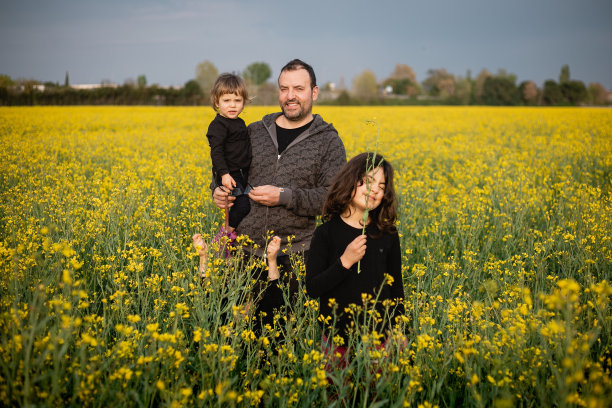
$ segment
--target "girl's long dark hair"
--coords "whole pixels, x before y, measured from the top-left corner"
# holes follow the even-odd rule
[[[328,221],[335,215],[340,216],[348,209],[352,200],[356,187],[365,182],[365,178],[368,172],[378,167],[383,169],[385,177],[385,186],[383,198],[379,206],[369,212],[370,225],[374,227],[379,231],[385,233],[391,233],[396,231],[395,224],[397,217],[397,201],[393,181],[393,169],[390,163],[377,153],[367,152],[353,157],[337,174],[329,190],[323,208],[322,215],[323,221]]]

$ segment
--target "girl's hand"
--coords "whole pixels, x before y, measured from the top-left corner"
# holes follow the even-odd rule
[[[365,254],[366,248],[366,235],[360,235],[356,238],[348,245],[343,254],[340,258],[340,260],[344,268],[350,269],[353,265],[361,260]]]

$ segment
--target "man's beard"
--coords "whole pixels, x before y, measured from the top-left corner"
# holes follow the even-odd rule
[[[284,116],[289,120],[294,121],[298,121],[306,117],[308,113],[308,109],[304,109],[304,106],[302,102],[296,101],[290,101],[293,103],[297,103],[298,109],[293,110],[290,114],[286,109],[285,105],[289,102],[287,102],[281,106],[282,111]]]

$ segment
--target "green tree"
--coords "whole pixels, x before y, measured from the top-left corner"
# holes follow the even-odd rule
[[[427,72],[427,78],[422,82],[423,87],[428,94],[432,96],[439,96],[442,100],[454,95],[455,89],[455,76],[448,72],[443,68],[440,69],[429,69]]]
[[[416,75],[413,69],[409,65],[405,64],[396,64],[393,72],[391,73],[389,78],[404,79],[409,79],[413,82],[416,82]]]
[[[65,78],[64,86],[67,87],[71,86],[70,85],[69,79],[69,75],[68,71],[66,71]]]
[[[369,102],[373,99],[378,95],[378,86],[376,78],[374,73],[370,70],[366,70],[360,74],[353,79],[353,92],[355,96],[365,102]]]
[[[204,94],[199,84],[196,80],[189,80],[184,86],[181,90],[181,95],[187,104],[192,105],[196,105],[202,102],[204,98]]]
[[[536,85],[533,81],[529,80],[530,81],[523,81],[519,86],[519,92],[521,100],[523,104],[528,106],[537,104],[538,94],[538,90]]]
[[[393,94],[398,95],[407,95],[411,89],[413,83],[410,79],[406,78],[402,79],[391,78],[387,78],[382,82],[383,87],[390,86]]]
[[[560,89],[558,84],[553,80],[547,80],[544,84],[542,95],[543,104],[548,105],[557,105],[563,101],[563,96]]]
[[[205,97],[209,96],[213,85],[215,81],[219,74],[218,70],[212,62],[205,60],[197,65],[195,75],[195,80],[198,84]]]
[[[597,82],[595,83],[590,83],[588,87],[589,101],[592,105],[605,105],[607,97],[607,92],[604,86]]]
[[[564,100],[568,102],[573,105],[577,105],[586,102],[588,97],[588,93],[586,87],[582,81],[576,80],[572,80],[560,84],[560,91],[563,96]]]
[[[9,100],[9,88],[14,85],[14,82],[9,75],[0,74],[0,104],[5,105],[7,105]]]
[[[0,74],[0,87],[8,88],[10,86],[14,85],[15,83],[11,78],[10,76],[2,74]]]
[[[559,77],[559,84],[563,84],[569,82],[570,80],[570,72],[569,65],[566,64],[562,66]]]
[[[487,78],[489,78],[493,76],[491,72],[486,69],[482,69],[474,81],[472,92],[472,103],[478,104],[482,103],[482,96],[484,84]]]
[[[515,84],[510,78],[503,76],[488,77],[484,83],[482,97],[482,101],[487,105],[517,105],[520,99],[519,92]]]
[[[341,91],[337,98],[336,97],[335,104],[338,105],[345,106],[353,104],[351,98],[349,94],[346,90],[342,90],[344,91]]]
[[[382,85],[385,87],[390,86],[392,89],[392,93],[398,95],[407,95],[412,97],[417,95],[420,91],[419,86],[416,79],[416,75],[413,69],[409,65],[403,64],[396,64],[393,72],[383,81]]]
[[[145,88],[147,85],[147,80],[145,75],[139,75],[137,78],[137,84],[139,88]]]
[[[264,83],[270,78],[271,74],[271,68],[267,63],[263,62],[254,62],[246,67],[243,73],[245,80],[250,82],[258,86]]]
[[[458,104],[466,105],[470,103],[472,92],[473,94],[473,80],[471,80],[469,72],[466,78],[459,77],[456,81],[455,87],[454,98]]]
[[[126,78],[124,81],[123,86],[127,88],[135,88],[137,83],[136,82],[131,76],[130,78]]]
[[[507,72],[505,69],[501,68],[497,70],[495,77],[508,79],[510,81],[514,84],[516,84],[517,77],[515,74]]]

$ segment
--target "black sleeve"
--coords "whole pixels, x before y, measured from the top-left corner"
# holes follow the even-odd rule
[[[348,277],[351,271],[343,267],[340,261],[339,257],[335,259],[329,264],[330,257],[335,255],[330,252],[334,250],[328,241],[327,231],[319,227],[314,232],[309,252],[306,268],[306,287],[308,295],[314,298],[319,298],[327,292],[333,289]]]
[[[213,166],[219,177],[230,172],[225,160],[225,142],[228,131],[226,127],[218,120],[213,120],[208,127],[207,137],[210,147],[210,153]]]

